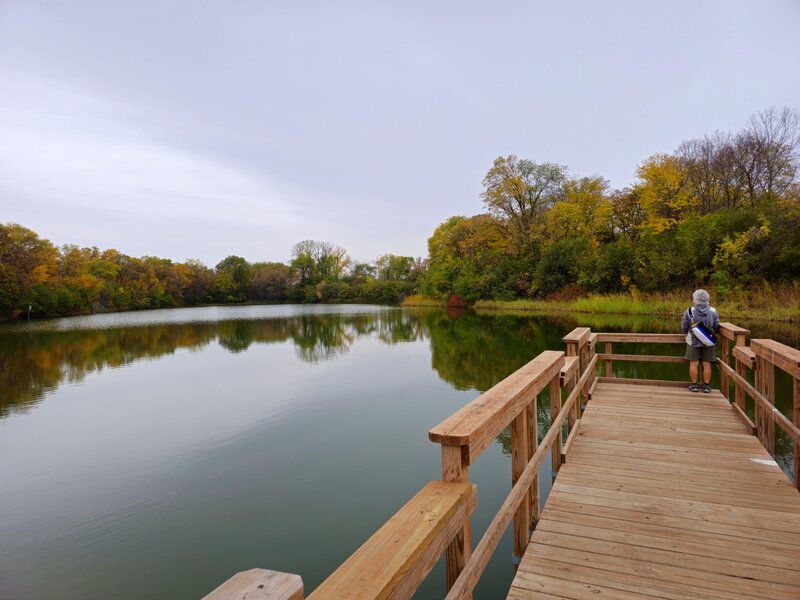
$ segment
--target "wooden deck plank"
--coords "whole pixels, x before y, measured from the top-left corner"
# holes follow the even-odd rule
[[[582,567],[573,564],[542,558],[536,558],[536,572],[548,573],[552,576],[580,583],[605,586],[625,592],[636,592],[641,599],[642,583],[637,576],[598,568]],[[649,594],[659,598],[663,598],[671,600],[685,600],[689,598],[700,600],[736,600],[742,598],[741,594],[730,593],[723,590],[714,590],[679,582],[666,583],[651,579],[647,582]]]
[[[726,560],[734,560],[742,564],[772,567],[800,572],[800,563],[795,556],[788,556],[778,553],[769,553],[759,554],[752,551],[752,547],[746,540],[728,541],[722,546],[713,543],[715,538],[708,534],[701,535],[696,542],[675,535],[655,536],[650,533],[637,533],[627,526],[624,531],[610,526],[606,523],[595,521],[592,525],[567,522],[556,519],[549,519],[539,524],[538,528],[542,531],[610,543],[632,546],[648,550],[661,550],[714,559],[724,556]]]
[[[539,544],[595,553],[599,556],[598,561],[602,562],[603,557],[614,556],[625,558],[632,561],[644,561],[677,567],[687,571],[692,570],[738,577],[745,573],[755,580],[778,583],[788,586],[797,587],[797,592],[800,593],[800,572],[786,570],[780,567],[772,566],[754,565],[748,562],[720,557],[707,557],[655,548],[649,548],[632,544],[608,541],[558,533],[553,533],[537,528],[532,539]]]
[[[538,559],[552,560],[572,564],[583,569],[600,569],[617,573],[635,576],[641,580],[641,588],[645,589],[656,584],[664,584],[671,587],[677,584],[687,584],[710,590],[728,592],[739,598],[746,598],[796,600],[800,591],[797,587],[767,581],[747,579],[747,574],[736,576],[685,568],[622,556],[602,555],[598,553],[531,543],[517,573],[535,572],[535,565]]]
[[[672,512],[661,507],[652,509],[650,503],[645,503],[640,506],[628,504],[620,507],[615,500],[600,497],[584,496],[559,491],[551,494],[551,500],[559,499],[558,509],[566,511],[570,510],[585,513],[639,522],[662,524],[668,526],[718,533],[734,536],[740,536],[758,540],[772,541],[783,544],[800,546],[800,536],[795,532],[762,528],[758,522],[749,522],[744,519],[732,524],[727,519],[711,514],[699,519],[696,513],[685,514],[678,510]]]
[[[746,493],[753,488],[752,481],[746,476],[738,478],[736,472],[712,470],[673,469],[668,463],[658,463],[666,465],[662,468],[650,470],[644,469],[640,466],[631,466],[625,463],[597,460],[592,455],[580,454],[580,472],[590,468],[592,474],[601,474],[610,478],[616,476],[624,478],[634,478],[655,483],[666,481],[671,485],[675,481],[718,490],[722,488],[734,490],[738,493]],[[757,492],[762,496],[765,491],[782,495],[788,498],[793,497],[791,493],[776,476],[766,478]]]
[[[800,546],[776,543],[772,539],[764,540],[753,539],[745,534],[741,536],[730,535],[736,530],[729,527],[723,533],[698,531],[690,522],[681,524],[674,521],[668,525],[655,524],[648,520],[644,522],[637,522],[628,518],[610,518],[606,515],[568,511],[562,510],[561,502],[558,509],[551,509],[548,515],[551,521],[561,522],[577,525],[606,528],[614,531],[644,535],[653,537],[685,540],[691,543],[701,543],[709,547],[736,548],[745,546],[752,549],[758,553],[777,554],[788,557],[794,562],[793,569],[800,569]],[[712,552],[720,552],[713,548]],[[756,553],[753,558],[758,558]]]
[[[667,462],[677,465],[692,467],[710,466],[716,468],[727,468],[738,471],[745,471],[752,470],[758,472],[762,471],[777,474],[783,473],[777,463],[770,457],[765,457],[757,453],[751,455],[734,454],[722,452],[706,453],[701,461],[697,452],[691,451],[685,451],[679,448],[666,448],[660,449],[639,447],[601,440],[584,439],[582,444],[573,447],[573,452],[586,452],[594,455],[608,457],[619,457],[621,461],[630,459],[641,460],[650,460],[654,462]]]
[[[720,487],[712,484],[700,485],[678,480],[657,480],[634,477],[626,477],[616,474],[606,477],[591,470],[576,471],[571,470],[560,474],[564,482],[600,489],[615,490],[661,498],[680,498],[710,503],[717,503],[735,506],[750,506],[756,508],[773,508],[778,511],[800,514],[800,507],[791,502],[794,497],[789,490],[774,491],[767,495],[757,488],[744,491]]]
[[[602,381],[598,384],[582,418],[580,430],[559,473],[507,597],[512,599],[567,598],[577,600],[602,597],[621,599],[644,598],[724,600],[766,598],[785,600],[800,598],[800,495],[773,459],[743,425],[719,391],[704,396],[674,387]]]

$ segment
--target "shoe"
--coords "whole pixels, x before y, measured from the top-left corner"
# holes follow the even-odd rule
[[[696,383],[692,383],[689,387],[689,389],[691,392],[695,392],[695,393],[699,391],[698,387]]]
[[[706,383],[704,383],[703,386],[703,393],[710,393],[711,391],[710,385]]]

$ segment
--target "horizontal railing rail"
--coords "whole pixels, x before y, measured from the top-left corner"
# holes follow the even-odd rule
[[[432,481],[404,506],[335,571],[309,596],[308,600],[323,600],[335,598],[346,598],[355,600],[382,599],[402,600],[411,598],[439,559],[443,552],[468,520],[477,503],[477,495],[474,484],[457,482]]]

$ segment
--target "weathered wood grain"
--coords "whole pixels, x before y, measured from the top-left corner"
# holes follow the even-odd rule
[[[303,582],[299,575],[261,569],[251,569],[236,574],[220,586],[204,597],[203,600],[303,600]]]
[[[527,364],[429,431],[429,437],[431,441],[445,445],[465,446],[467,450],[468,462],[472,463],[486,447],[493,443],[495,439],[534,399],[543,390],[550,384],[554,377],[558,377],[565,362],[563,351],[545,351]]]
[[[474,508],[476,501],[475,487],[468,483],[432,481],[413,497],[311,594],[308,600],[339,600],[406,599],[411,597]]]

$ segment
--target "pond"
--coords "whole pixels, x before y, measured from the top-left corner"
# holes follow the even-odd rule
[[[477,314],[371,306],[279,306],[179,308],[0,325],[0,598],[10,600],[57,596],[63,600],[115,597],[120,600],[152,598],[199,599],[238,570],[259,567],[301,574],[308,593],[428,481],[439,478],[440,450],[426,438],[429,429],[545,349],[563,349],[561,338],[577,324],[609,331],[671,331],[679,324],[656,319],[544,317],[525,314]],[[479,505],[472,520],[475,544],[510,489],[510,459],[501,437],[470,469],[470,479],[478,484]],[[476,591],[476,598],[492,598],[508,586],[513,576],[510,537],[507,533]],[[619,363],[614,370],[619,375],[685,379],[685,365]],[[752,329],[755,337],[771,337],[797,347],[797,331],[737,322]],[[444,590],[443,566],[439,564],[415,597],[441,598]],[[637,348],[637,352],[681,353],[682,347]],[[778,439],[784,464],[792,450]]]

